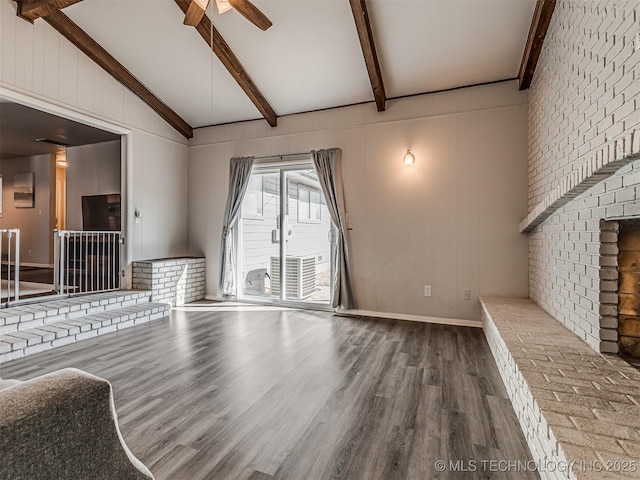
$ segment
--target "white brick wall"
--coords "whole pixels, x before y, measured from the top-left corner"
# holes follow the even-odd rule
[[[533,209],[569,175],[596,156],[598,150],[632,132],[640,123],[640,49],[636,48],[637,37],[640,33],[640,3],[636,0],[558,0],[530,91],[529,126],[529,209]],[[530,297],[599,352],[603,346],[600,331],[600,324],[607,321],[607,315],[602,315],[600,289],[601,263],[600,219],[640,215],[640,162],[636,161],[624,167],[608,179],[597,184],[550,216],[530,237]],[[603,258],[603,262],[615,262],[615,256]]]
[[[635,0],[558,0],[530,91],[529,128],[529,204],[531,208],[542,200],[543,196],[557,186],[558,181],[586,159],[594,155],[598,148],[630,131],[640,123],[640,112],[635,103],[640,91],[638,64],[640,60],[640,49],[636,50],[636,36],[639,32],[640,3]]]
[[[203,299],[205,295],[205,258],[175,258],[132,262],[132,286],[137,289],[152,290],[151,301],[156,302],[167,303],[176,306]]]
[[[613,351],[601,334],[601,327],[608,323],[618,312],[608,307],[607,292],[602,290],[602,280],[618,281],[607,267],[617,267],[617,255],[609,254],[610,242],[606,229],[601,229],[601,220],[623,216],[638,215],[631,212],[640,212],[640,160],[626,166],[607,180],[600,183],[559,210],[530,235],[530,297],[543,308],[598,351]]]

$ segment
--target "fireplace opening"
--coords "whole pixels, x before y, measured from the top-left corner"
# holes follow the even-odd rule
[[[619,220],[618,243],[618,349],[619,355],[636,365],[640,362],[640,219]]]

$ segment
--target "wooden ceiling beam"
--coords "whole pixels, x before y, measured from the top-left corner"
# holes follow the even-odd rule
[[[32,23],[35,20],[72,5],[83,0],[16,0],[18,7],[17,12],[20,17]]]
[[[92,38],[61,11],[55,11],[42,18],[44,20],[120,83],[127,88],[153,109],[159,115],[187,139],[192,138],[194,129],[174,111],[157,97],[129,71]]]
[[[556,0],[537,0],[528,36],[519,71],[519,90],[525,90],[530,87],[548,28],[555,8]]]
[[[386,105],[386,95],[380,66],[377,54],[373,35],[366,4],[366,0],[350,0],[351,7],[364,58],[378,111],[385,111]]]
[[[202,38],[217,56],[231,75],[267,121],[274,128],[277,124],[277,115],[266,99],[251,79],[236,56],[217,30],[213,28],[211,22],[206,13],[195,28]],[[185,15],[191,2],[190,0],[174,0]],[[213,46],[211,43],[211,37],[212,27],[213,29]]]

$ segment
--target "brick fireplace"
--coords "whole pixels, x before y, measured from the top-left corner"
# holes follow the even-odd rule
[[[623,357],[633,359],[635,364],[640,358],[640,218],[616,220],[601,220],[600,225],[600,325],[601,352],[619,353]]]

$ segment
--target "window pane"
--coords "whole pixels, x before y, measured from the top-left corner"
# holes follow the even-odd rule
[[[298,184],[298,199],[299,197],[298,208],[299,209],[298,216],[299,220],[303,221],[309,219],[310,211],[310,193],[308,189],[303,187],[302,185]]]
[[[245,215],[263,215],[263,175],[254,175],[251,176],[245,196],[242,208]]]
[[[310,192],[310,219],[316,220],[320,220],[320,193],[317,189]]]

